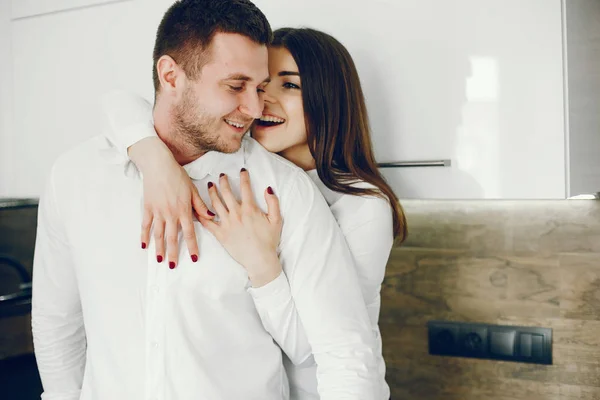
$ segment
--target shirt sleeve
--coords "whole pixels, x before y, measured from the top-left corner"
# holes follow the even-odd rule
[[[354,214],[352,226],[342,226],[342,230],[355,264],[363,296],[372,324],[376,326],[380,309],[380,297],[381,285],[384,279],[387,264],[394,240],[393,233],[393,218],[390,206],[386,199],[365,196],[357,199],[362,200],[362,205],[357,205]]]
[[[299,171],[288,191],[280,197],[284,224],[280,246],[280,258],[297,312],[297,317],[302,325],[317,365],[318,390],[322,400],[365,399],[375,399],[377,377],[374,353],[374,342],[367,312],[351,256],[341,231],[328,206],[308,176]]]
[[[257,310],[261,318],[264,327],[278,344],[294,364],[299,365],[308,359],[312,352],[311,348],[306,336],[305,331],[300,319],[291,293],[291,289],[284,271],[273,281],[259,288],[250,288],[249,291],[253,298]]]
[[[393,231],[393,217],[390,205],[385,199],[362,196],[363,206],[353,207],[352,226],[341,225],[347,243],[353,256],[363,296],[370,319],[372,333],[376,343],[374,349],[379,379],[379,391],[384,390],[385,384],[385,363],[382,352],[382,344],[378,322],[381,308],[381,288],[385,275],[385,271],[394,240]],[[377,398],[385,398],[389,393],[386,389],[386,393],[379,393]]]
[[[80,397],[86,358],[86,339],[79,293],[73,264],[63,227],[63,223],[56,200],[55,191],[51,177],[44,193],[40,200],[38,212],[38,222],[33,271],[32,326],[35,353],[38,367],[44,390],[41,400],[76,400]]]
[[[152,105],[145,99],[137,95],[125,91],[115,90],[104,95],[101,100],[101,106],[104,114],[106,126],[104,133],[106,137],[118,150],[121,155],[128,158],[127,150],[131,146],[141,140],[148,137],[158,137],[153,124]]]
[[[378,321],[380,310],[380,292],[388,259],[393,243],[393,222],[391,209],[387,201],[381,198],[357,196],[356,201],[349,205],[357,208],[353,213],[351,225],[343,224],[342,231],[354,261],[360,286],[367,309],[374,337],[379,336]],[[249,289],[265,328],[272,336],[294,364],[300,365],[313,353],[298,315],[286,275],[282,272],[275,280],[259,288]],[[374,349],[378,365],[383,363],[380,349]]]

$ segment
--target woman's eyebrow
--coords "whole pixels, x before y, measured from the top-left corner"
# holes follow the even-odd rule
[[[280,71],[278,74],[278,76],[299,76],[299,72],[289,71]]]

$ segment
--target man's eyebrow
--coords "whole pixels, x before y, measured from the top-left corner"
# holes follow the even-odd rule
[[[245,81],[253,81],[251,80],[253,79],[248,76],[241,74],[232,74],[222,80],[226,80]]]
[[[278,76],[298,76],[300,75],[299,72],[291,71],[280,71],[278,74]]]
[[[222,80],[227,81],[231,81],[231,80],[235,81],[239,81],[250,82],[254,80],[250,77],[242,74],[233,74]],[[268,77],[264,79],[261,83],[261,84],[268,83],[272,80],[270,78],[268,75]]]

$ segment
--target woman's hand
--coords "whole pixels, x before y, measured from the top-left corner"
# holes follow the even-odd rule
[[[216,187],[212,182],[208,182],[208,190],[212,205],[220,219],[219,223],[209,220],[201,220],[202,225],[211,232],[237,262],[245,267],[252,285],[258,287],[265,285],[278,277],[282,270],[277,254],[277,248],[279,244],[282,226],[282,219],[280,214],[278,198],[274,195],[271,187],[266,188],[264,194],[268,210],[267,214],[263,213],[254,200],[248,171],[242,169],[240,175],[241,203],[237,201],[232,192],[226,175],[221,174],[220,181],[221,195],[225,204],[221,200]]]
[[[175,268],[178,262],[178,229],[181,224],[183,235],[193,262],[198,260],[198,245],[193,224],[193,210],[199,221],[212,219],[215,215],[208,210],[198,193],[197,189],[184,169],[177,163],[169,149],[158,137],[146,138],[131,146],[128,151],[131,159],[143,174],[144,206],[141,237],[141,245],[144,249],[149,242],[151,227],[155,241],[157,261],[162,263],[165,253],[165,233],[166,239],[167,255],[170,269]]]

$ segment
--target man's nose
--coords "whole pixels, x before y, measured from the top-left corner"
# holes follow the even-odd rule
[[[260,118],[262,114],[264,106],[264,102],[262,96],[260,96],[258,92],[248,91],[245,95],[242,103],[239,108],[241,112],[255,119]]]

